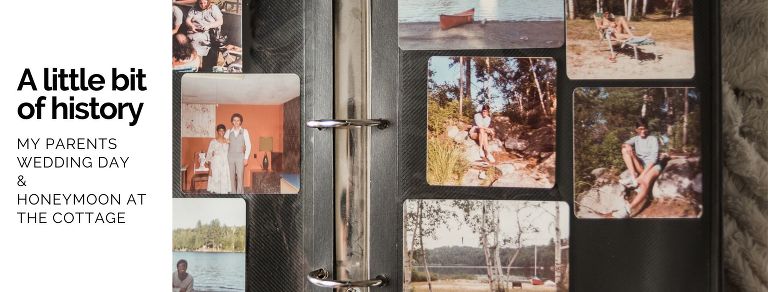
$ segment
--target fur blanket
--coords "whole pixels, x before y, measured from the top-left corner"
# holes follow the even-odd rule
[[[768,107],[765,100],[768,95],[768,0],[723,0],[721,5],[723,91],[723,139],[725,166],[723,171],[724,201],[724,235],[723,249],[727,291],[768,291]]]

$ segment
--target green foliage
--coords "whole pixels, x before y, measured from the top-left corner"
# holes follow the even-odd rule
[[[430,131],[432,133],[432,126],[439,126],[440,118],[432,119],[433,110],[445,110],[450,112],[449,118],[470,123],[478,109],[483,105],[487,104],[491,106],[491,111],[508,116],[515,122],[531,124],[535,129],[555,122],[551,117],[555,114],[557,96],[556,81],[557,70],[555,61],[550,58],[511,58],[489,57],[463,57],[464,64],[460,64],[460,58],[451,56],[449,66],[437,68],[431,62],[429,67],[430,77],[428,83],[428,96],[430,101],[435,102],[428,107]],[[439,84],[432,78],[433,73],[438,71],[444,74],[446,70],[453,70],[448,74],[458,74],[459,78]],[[456,115],[459,104],[449,104],[449,102],[457,102],[464,91],[462,102],[461,115]],[[463,90],[459,87],[467,80],[470,80]],[[441,112],[435,114],[447,114]]]
[[[596,11],[596,0],[573,0],[576,15],[582,18],[592,18],[592,17]],[[647,14],[660,14],[669,15],[671,11],[671,7],[672,1],[666,0],[648,0],[648,5],[646,10]],[[624,15],[624,1],[616,0],[602,0],[602,7],[604,11],[610,11],[616,15]],[[682,15],[690,15],[692,12],[692,1],[687,1],[677,0],[678,4],[681,10]],[[634,17],[639,17],[641,14],[642,0],[637,0],[638,4],[637,9],[633,9],[633,13]]]
[[[244,226],[232,227],[221,225],[218,219],[214,219],[208,224],[202,224],[199,220],[194,228],[181,228],[173,230],[173,251],[192,251],[202,249],[221,251],[245,252],[245,235],[246,231]]]
[[[414,282],[426,282],[428,278],[426,272],[422,272],[416,271],[415,270],[411,272],[411,281]],[[440,279],[440,275],[436,273],[430,273],[430,278],[433,282]]]
[[[446,101],[442,107],[437,100],[430,98],[428,101],[428,113],[427,124],[429,133],[433,136],[438,136],[444,133],[446,126],[454,125],[456,121],[460,119],[458,112],[458,101],[454,100]]]
[[[430,277],[432,281],[443,280],[474,280],[477,278],[471,274],[450,274],[434,273],[430,273]],[[427,282],[427,277],[426,272],[418,271],[411,271],[411,278],[412,282]]]
[[[460,246],[446,246],[427,250],[432,280],[443,279],[476,279],[471,275],[485,274],[485,268],[486,264],[484,254],[482,248],[478,247]],[[551,242],[547,245],[538,245],[537,248],[538,265],[545,268],[538,271],[538,275],[546,279],[554,279],[554,272],[550,269],[554,264],[554,243]],[[533,272],[532,268],[534,264],[534,246],[525,246],[521,250],[512,266],[515,267],[525,267],[511,270],[510,274],[532,276]],[[411,273],[413,283],[414,282],[426,281],[426,276],[423,271],[423,267],[419,267],[420,263],[417,263],[415,268]],[[502,248],[500,251],[500,256],[504,269],[508,261],[513,255],[516,250],[512,248]],[[441,269],[440,266],[463,266],[484,267],[482,268],[457,268]]]
[[[463,173],[465,173],[469,166],[463,158],[463,152],[462,148],[456,145],[451,141],[436,137],[429,137],[427,143],[427,180],[430,184],[443,185],[454,183],[458,180]]]

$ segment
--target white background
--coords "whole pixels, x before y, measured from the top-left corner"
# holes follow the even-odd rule
[[[1,17],[0,117],[4,133],[0,147],[0,266],[0,291],[163,291],[170,287],[171,269],[172,118],[171,49],[171,1],[151,0],[109,1],[99,0],[71,1],[37,0],[4,2]],[[144,206],[87,208],[91,211],[125,210],[127,224],[90,225],[86,224],[19,224],[16,212],[21,209],[38,210],[34,207],[19,207],[16,203],[17,192],[44,193],[147,193]],[[131,156],[127,169],[63,169],[20,170],[15,157],[21,155],[67,155],[67,151],[24,151],[16,149],[16,139],[28,137],[117,137],[119,149],[100,153],[75,151],[68,154],[90,156],[101,154]],[[88,71],[108,76],[112,67],[126,70],[132,67],[143,68],[147,75],[145,92],[113,92],[106,90],[96,93],[50,93],[15,90],[25,68],[31,68],[37,78],[44,67],[73,68],[85,67]],[[21,120],[15,111],[21,102],[36,100],[37,95],[53,95],[66,98],[71,94],[82,100],[95,96],[102,102],[145,102],[138,125],[128,127],[128,120]],[[22,189],[16,186],[17,175],[24,175],[28,186]]]

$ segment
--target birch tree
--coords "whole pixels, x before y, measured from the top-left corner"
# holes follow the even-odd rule
[[[464,57],[459,57],[459,68],[458,72],[459,78],[459,115],[460,117],[463,113],[463,102],[465,95],[465,91],[464,82],[466,82],[464,79],[463,66],[464,68]]]
[[[543,95],[542,93],[541,86],[536,73],[536,66],[535,66],[532,58],[528,58],[530,65],[530,72],[532,73],[532,77],[534,81],[536,90],[537,90],[540,103],[543,112],[545,116],[549,116],[549,113],[546,108]]]
[[[411,240],[410,249],[407,253],[407,258],[405,270],[408,274],[406,280],[410,281],[410,274],[413,269],[413,264],[416,260],[415,253],[418,245],[421,257],[421,263],[424,267],[429,291],[432,291],[431,282],[431,275],[429,269],[428,255],[424,243],[424,238],[436,238],[436,230],[442,226],[446,226],[449,219],[457,217],[455,213],[443,208],[439,201],[419,200],[414,201],[408,201],[407,205],[406,222],[406,234],[411,233]]]
[[[500,221],[500,205],[498,201],[475,201],[463,200],[454,202],[455,206],[462,210],[464,214],[464,221],[479,238],[485,261],[485,270],[488,281],[488,285],[489,291],[503,291],[502,280],[502,270],[500,256],[500,231],[499,227]]]
[[[685,88],[683,97],[684,101],[683,121],[682,138],[682,143],[683,151],[687,153],[687,149],[688,127],[689,103],[688,88]]]
[[[670,19],[671,18],[676,18],[678,15],[678,0],[672,0],[671,5]]]

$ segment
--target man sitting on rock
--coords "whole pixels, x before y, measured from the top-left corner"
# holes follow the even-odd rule
[[[636,130],[637,135],[632,137],[623,143],[622,148],[622,157],[629,171],[630,175],[619,182],[628,189],[637,189],[637,194],[630,203],[625,205],[625,210],[620,210],[613,213],[614,217],[625,218],[633,216],[632,210],[639,209],[651,192],[653,185],[663,169],[663,164],[659,159],[659,142],[657,137],[650,135],[647,123],[645,119],[641,118],[636,123]]]
[[[481,149],[481,157],[485,156],[491,164],[496,161],[489,150],[488,142],[493,139],[495,133],[494,129],[490,126],[492,118],[491,118],[489,105],[486,104],[482,106],[481,111],[474,115],[474,126],[469,131],[470,138],[477,141]]]

